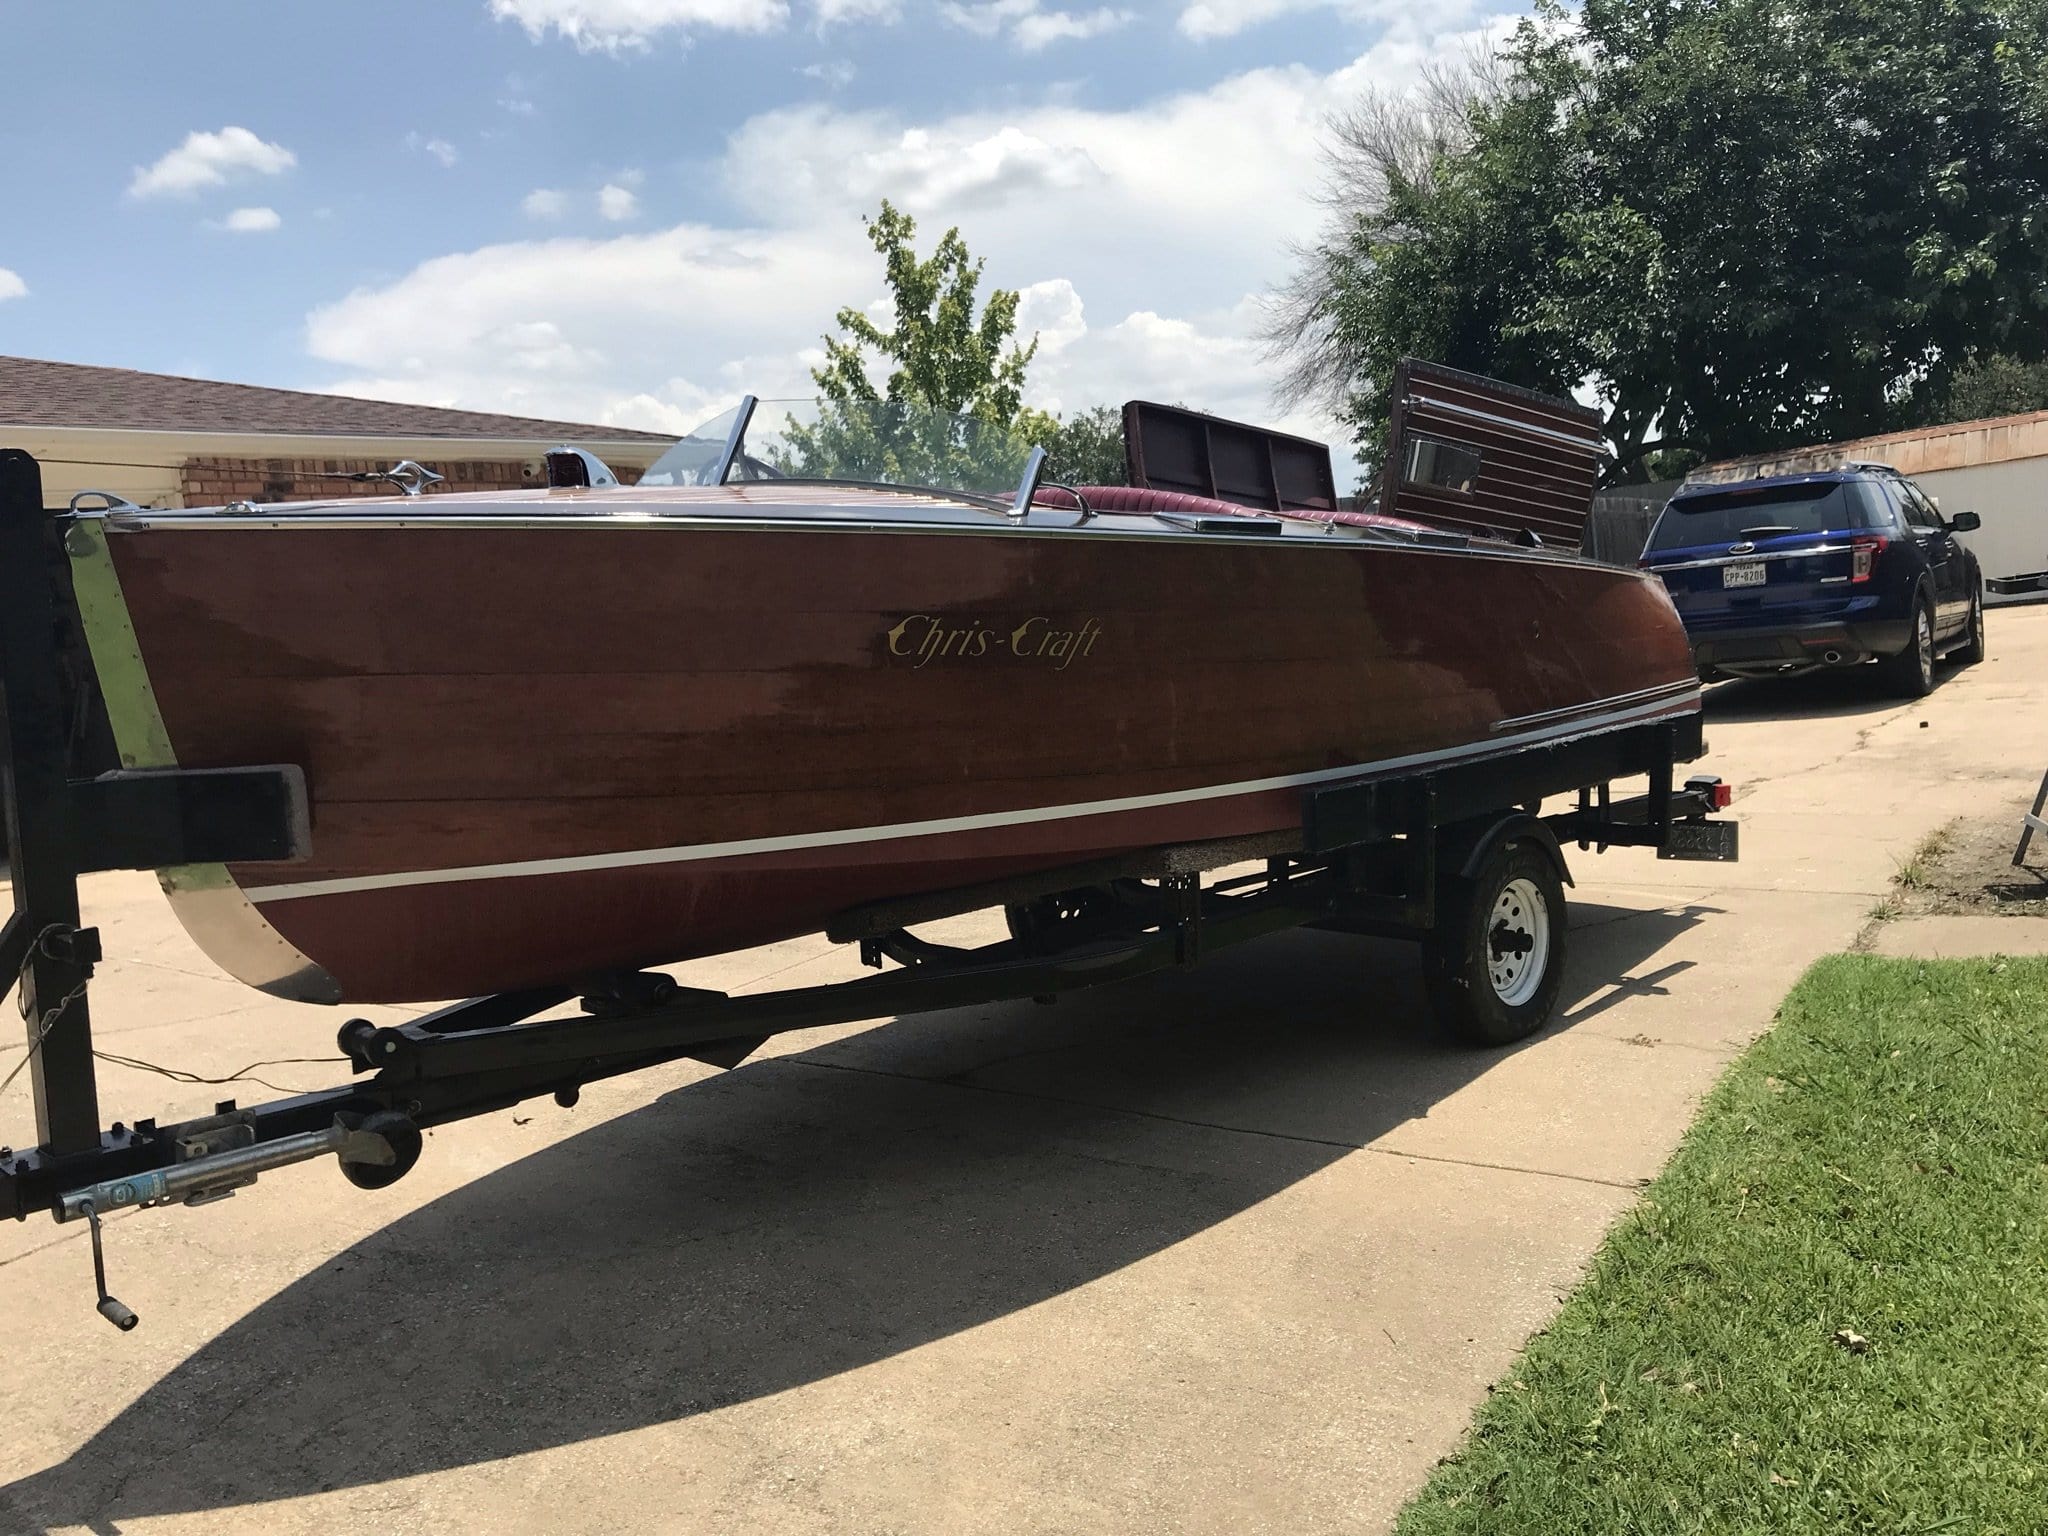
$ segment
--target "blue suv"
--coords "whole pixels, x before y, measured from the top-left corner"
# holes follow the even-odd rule
[[[1811,473],[1686,484],[1673,497],[1652,527],[1640,565],[1662,577],[1687,631],[1702,678],[1770,675],[1875,662],[1895,690],[1913,697],[1931,692],[1938,655],[1974,663],[1984,656],[1983,586],[1978,560],[1952,536],[1979,527],[1978,514],[1963,511],[1947,521],[1916,484],[1886,465],[1851,464]]]

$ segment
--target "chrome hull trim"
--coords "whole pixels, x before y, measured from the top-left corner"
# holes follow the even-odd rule
[[[1500,732],[1568,720],[1598,711],[1611,711],[1617,706],[1661,700],[1697,699],[1701,690],[1696,680],[1652,687],[1586,703],[1500,720],[1491,729]]]
[[[955,505],[933,508],[934,515],[877,518],[854,503],[823,504],[815,512],[711,513],[654,505],[590,511],[572,506],[550,511],[421,512],[416,501],[385,513],[305,509],[294,512],[226,514],[175,510],[81,514],[79,520],[100,523],[111,533],[190,532],[310,534],[314,532],[423,529],[568,531],[640,530],[936,536],[982,538],[1085,538],[1118,541],[1159,541],[1215,548],[1230,535],[1189,531],[1158,521],[1152,514],[1103,512],[1077,523],[1070,508],[1034,509],[1065,521],[1012,520],[983,508]],[[1510,561],[1519,565],[1602,571],[1642,581],[1659,581],[1657,572],[1603,564],[1566,548],[1531,549],[1488,540],[1456,545],[1415,541],[1394,530],[1316,520],[1287,520],[1279,537],[1260,541],[1262,548]]]
[[[177,764],[136,637],[100,519],[78,518],[64,536],[79,616],[123,767],[138,770],[175,768]],[[342,992],[332,976],[285,940],[244,896],[224,864],[198,864],[158,870],[159,882],[182,926],[207,957],[237,979],[271,995],[296,1001],[335,1004]]]
[[[1343,767],[1184,790],[917,822],[823,831],[727,842],[244,887],[250,901],[258,904],[424,885],[553,875],[731,858],[940,835],[1087,817],[1301,788],[1483,758],[1524,747],[1550,745],[1618,729],[1661,714],[1691,713],[1699,707],[1700,688],[1690,683],[1654,701],[1476,743]],[[1613,701],[1595,701],[1588,710]]]

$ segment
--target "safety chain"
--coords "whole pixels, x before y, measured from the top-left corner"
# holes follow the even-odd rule
[[[44,1014],[42,1023],[24,1055],[0,1082],[0,1094],[4,1092],[30,1063],[71,1004],[86,993],[92,967],[88,964],[80,980],[54,1007]],[[54,923],[45,927],[35,938],[30,959],[25,959],[14,984],[18,988],[26,988],[33,955],[38,952],[46,959],[61,961],[64,957],[57,955],[49,946],[49,941],[57,934],[75,931],[62,924]]]

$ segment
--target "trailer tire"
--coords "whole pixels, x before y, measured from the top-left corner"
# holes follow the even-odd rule
[[[1446,880],[1437,897],[1437,925],[1424,944],[1424,983],[1438,1023],[1454,1038],[1476,1046],[1503,1046],[1534,1035],[1550,1019],[1563,978],[1567,913],[1557,862],[1548,849],[1529,835],[1513,834],[1496,841],[1478,860],[1469,876]]]

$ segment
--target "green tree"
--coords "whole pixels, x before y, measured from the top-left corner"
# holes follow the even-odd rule
[[[1923,399],[1917,425],[1934,425],[2048,410],[2048,362],[2023,363],[2003,353],[1965,359],[1955,370],[1948,383],[1946,394],[1938,399]]]
[[[1028,410],[1020,420],[1020,431],[1048,452],[1042,477],[1047,481],[1070,486],[1126,484],[1127,470],[1121,410],[1106,404],[1073,413],[1063,420]]]
[[[1014,290],[994,289],[977,311],[976,298],[985,262],[972,257],[957,227],[948,230],[929,257],[920,258],[914,247],[916,222],[885,200],[878,215],[863,222],[884,267],[894,321],[886,330],[858,307],[844,307],[836,316],[841,335],[825,338],[826,360],[812,375],[821,393],[821,411],[816,423],[786,422],[777,467],[793,475],[944,485],[991,485],[1007,472],[1013,484],[1030,446],[1019,434],[1021,393],[1037,341],[1019,346],[1014,339],[1020,295]],[[879,388],[870,366],[870,354],[885,374]]]
[[[1488,70],[1404,108],[1377,101],[1336,126],[1333,222],[1278,309],[1274,338],[1293,359],[1296,392],[1324,396],[1344,410],[1367,460],[1379,456],[1388,411],[1383,386],[1399,356],[1416,353],[1558,393],[1589,388],[1604,407],[1614,480],[1654,465],[1882,431],[1947,398],[1958,367],[1975,353],[2000,352],[2024,367],[2048,358],[2048,0],[1662,0],[1587,0],[1574,11],[1548,0]]]

